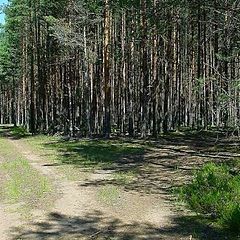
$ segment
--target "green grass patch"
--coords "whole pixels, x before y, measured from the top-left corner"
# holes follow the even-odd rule
[[[120,190],[115,186],[109,185],[107,186],[101,187],[99,191],[98,192],[98,197],[99,201],[103,202],[104,203],[109,205],[113,205],[117,203],[118,202],[121,195]]]
[[[17,159],[0,164],[1,177],[0,182],[1,182],[0,195],[3,201],[10,204],[21,204],[23,209],[28,209],[30,210],[37,207],[43,207],[49,204],[46,200],[48,194],[52,191],[52,187],[48,179],[40,174],[34,169],[30,165],[27,160],[21,158],[17,158]]]
[[[27,144],[42,157],[48,160],[50,165],[51,164],[56,167],[62,176],[71,181],[77,181],[87,179],[92,172],[96,169],[111,168],[118,164],[136,163],[136,167],[134,166],[129,170],[118,172],[113,175],[114,180],[119,184],[125,185],[134,182],[138,174],[137,164],[142,162],[142,157],[147,147],[139,144],[117,140],[90,140],[86,139],[76,140],[64,140],[56,136],[37,135],[25,138],[22,140]]]
[[[131,144],[133,143],[128,143],[117,141],[92,140],[80,140],[78,141],[60,141],[50,144],[46,144],[46,148],[55,149],[59,154],[59,159],[62,164],[79,165],[85,167],[105,167],[111,165],[120,161],[124,161],[124,158],[130,157],[135,157],[134,161],[141,161],[140,155],[144,154],[144,149],[142,146]]]
[[[145,150],[149,147],[138,143],[134,143],[130,141],[118,140],[92,140],[88,139],[72,140],[66,140],[60,137],[56,136],[39,135],[33,136],[29,135],[23,128],[18,127],[16,128],[11,128],[11,135],[18,137],[23,136],[22,140],[27,144],[42,157],[49,161],[49,163],[56,167],[59,171],[59,173],[65,176],[68,180],[75,181],[86,179],[93,170],[103,168],[114,167],[118,164],[124,164],[133,163],[133,167],[128,171],[118,172],[113,176],[117,183],[122,184],[128,184],[134,181],[138,171],[135,169],[134,164],[138,165],[142,161]]]
[[[127,185],[132,183],[135,182],[137,177],[138,173],[137,169],[134,170],[126,171],[117,172],[113,174],[113,178],[116,182],[117,183],[121,185]]]
[[[109,166],[120,161],[125,162],[129,160],[137,163],[141,161],[141,156],[144,154],[146,147],[139,144],[132,143],[116,140],[64,140],[58,137],[41,135],[24,139],[27,143],[31,145],[35,150],[39,151],[41,155],[45,156],[53,162],[64,165],[71,165],[76,167],[93,168],[100,168]]]
[[[61,163],[63,157],[61,152],[57,148],[53,147],[48,147],[50,146],[60,140],[58,139],[60,138],[53,136],[39,135],[24,139],[25,143],[27,144],[42,157],[48,160],[49,164],[53,164],[59,171],[63,176],[65,178],[68,180],[72,181],[76,181],[80,180],[85,179],[89,176],[89,172],[87,171],[81,171],[80,167],[79,165],[63,164]]]
[[[204,214],[208,216],[219,225],[231,229],[231,231],[240,232],[240,174],[235,175],[231,174],[231,170],[228,166],[224,165],[217,165],[213,163],[209,163],[196,173],[192,182],[188,186],[183,189],[182,193],[185,200],[189,205],[192,209],[199,213]]]

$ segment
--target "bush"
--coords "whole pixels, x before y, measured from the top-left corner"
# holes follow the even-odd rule
[[[240,175],[234,176],[230,174],[230,169],[226,166],[222,165],[218,166],[212,163],[206,165],[196,173],[192,182],[192,183],[183,189],[184,198],[188,203],[192,209],[199,213],[210,215],[212,218],[217,220],[220,224],[229,228],[234,231],[240,232]]]
[[[15,137],[20,138],[27,136],[29,134],[26,129],[27,128],[25,128],[21,126],[17,127],[13,127],[11,130],[11,135]]]

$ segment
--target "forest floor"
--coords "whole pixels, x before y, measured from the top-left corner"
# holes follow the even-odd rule
[[[0,240],[28,239],[61,240],[89,239],[104,240],[133,240],[138,239],[155,240],[166,239],[171,240],[210,239],[238,239],[229,233],[222,231],[205,219],[187,210],[185,206],[177,199],[175,189],[185,184],[191,179],[194,170],[200,167],[203,163],[211,161],[224,162],[240,159],[239,144],[239,139],[228,137],[223,133],[204,132],[200,133],[181,133],[163,136],[157,141],[151,140],[147,141],[127,139],[105,140],[91,139],[64,139],[59,137],[37,136],[33,137],[24,135],[7,126],[1,126],[0,131]]]

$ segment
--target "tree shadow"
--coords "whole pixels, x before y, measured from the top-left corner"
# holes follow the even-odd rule
[[[72,165],[82,167],[94,167],[99,166],[103,169],[111,169],[116,168],[121,165],[129,166],[133,165],[134,167],[141,164],[143,162],[143,158],[145,151],[145,147],[138,145],[132,145],[127,142],[116,141],[110,140],[72,140],[66,140],[62,139],[51,143],[44,144],[45,148],[51,150],[51,149],[56,150],[59,154],[59,162],[64,165]]]
[[[86,186],[99,186],[111,184],[122,186],[127,191],[136,191],[145,194],[164,194],[171,196],[173,190],[177,187],[187,183],[192,178],[193,172],[205,163],[210,162],[231,162],[234,157],[238,157],[239,145],[239,139],[233,138],[226,138],[226,133],[223,131],[194,131],[186,131],[182,133],[169,133],[156,140],[152,139],[147,140],[143,140],[128,138],[121,138],[108,140],[100,139],[81,139],[59,138],[42,145],[47,150],[53,150],[58,153],[58,162],[46,164],[45,166],[57,167],[63,165],[70,165],[82,171],[86,171],[94,169],[102,169],[103,176],[108,171],[114,174],[122,174],[130,172],[134,172],[135,176],[134,180],[125,184],[115,179],[96,179],[85,183]],[[4,130],[0,134],[5,134],[12,131],[13,127],[0,127]]]
[[[158,226],[147,223],[136,222],[126,223],[117,218],[104,215],[104,213],[99,211],[93,211],[82,217],[75,217],[64,215],[54,212],[50,213],[45,221],[40,222],[36,222],[31,225],[29,225],[27,229],[12,229],[12,235],[14,240],[21,239],[29,239],[33,240],[37,239],[52,240],[58,239],[59,240],[89,239],[101,240],[105,239],[112,240],[159,240],[163,239],[174,240],[184,239],[215,240],[229,239],[233,240],[238,238],[230,233],[218,231],[211,226],[207,225],[202,221],[195,217],[176,217],[170,220],[173,222],[167,226],[161,226],[160,222]]]
[[[146,141],[135,139],[120,139],[114,140],[92,139],[60,139],[44,144],[45,149],[54,150],[59,154],[58,163],[44,165],[55,167],[62,165],[70,165],[82,171],[84,171],[97,166],[97,174],[106,175],[106,172],[113,174],[125,173],[131,171],[135,172],[136,176],[134,180],[126,184],[113,177],[107,178],[96,178],[84,181],[79,181],[79,187],[96,187],[108,185],[113,185],[121,187],[126,191],[132,192],[134,191],[141,194],[160,194],[169,202],[176,199],[172,192],[175,188],[187,183],[192,177],[193,171],[197,169],[207,162],[221,162],[232,161],[233,157],[233,149],[230,147],[239,145],[239,141],[235,139],[227,139],[222,135],[215,136],[214,134],[209,135],[187,135],[167,135],[158,140],[150,140]],[[187,239],[196,232],[200,239],[227,239],[224,234],[203,223],[199,218],[179,217],[171,220],[175,225],[167,228],[155,229],[151,233],[153,226],[145,225],[137,226],[149,234],[147,238],[135,231],[137,227],[127,226],[115,219],[111,219],[114,223],[118,222],[117,229],[126,228],[132,230],[127,231],[127,235],[113,231],[113,235],[119,237],[116,239],[179,239],[174,237],[176,233],[189,235]],[[103,220],[101,214],[90,214],[81,219],[71,219],[66,216],[59,215],[59,222],[56,216],[50,214],[45,226],[49,226],[49,232],[37,225],[38,232],[25,232],[22,239],[29,234],[40,234],[38,239],[61,239],[61,232],[66,232],[66,235],[81,236],[76,239],[88,239],[89,235],[83,235],[87,230],[82,231],[78,225],[86,225],[83,221],[90,221],[92,229],[90,235],[108,229],[110,222],[103,228],[98,226]],[[61,229],[55,232],[51,229],[54,223]],[[237,147],[234,152],[237,156],[239,150]],[[110,231],[106,236],[110,238],[112,236]],[[69,224],[69,231],[66,225],[65,227],[64,223]],[[101,239],[100,234],[94,238]],[[77,232],[67,232],[74,231],[75,227]],[[93,225],[97,221],[97,226]],[[77,221],[76,226],[72,229]],[[220,148],[224,145],[224,149]]]
[[[47,149],[55,149],[59,154],[58,164],[67,165],[71,165],[83,171],[89,168],[106,170],[99,173],[105,174],[107,170],[114,174],[123,174],[129,172],[134,172],[136,176],[133,181],[123,184],[116,179],[112,178],[108,179],[96,179],[85,182],[84,186],[101,186],[111,184],[124,187],[125,191],[136,191],[145,194],[165,194],[172,197],[172,192],[175,188],[187,183],[192,178],[193,172],[201,167],[204,163],[211,162],[222,162],[231,161],[235,155],[231,152],[226,151],[226,146],[240,143],[235,140],[226,140],[223,133],[209,133],[193,134],[188,133],[185,135],[166,135],[157,141],[151,140],[145,141],[134,139],[120,139],[114,140],[92,139],[62,139],[43,145]],[[226,144],[224,150],[216,152],[215,146]],[[219,140],[216,142],[216,137]]]

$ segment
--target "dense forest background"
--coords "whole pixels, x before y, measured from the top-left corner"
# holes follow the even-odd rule
[[[108,137],[110,133],[144,137],[150,135],[156,136],[160,133],[185,127],[196,128],[223,127],[232,127],[238,129],[240,125],[240,3],[236,0],[120,0],[116,1],[104,0],[10,0],[5,9],[7,23],[1,28],[0,55],[0,124],[11,123],[25,126],[33,133],[41,132],[58,133],[81,136],[99,135]]]

